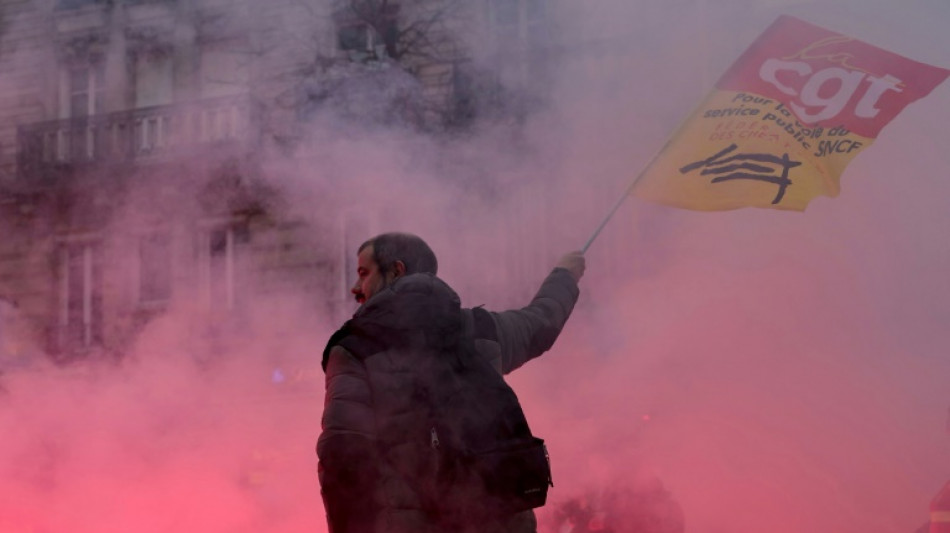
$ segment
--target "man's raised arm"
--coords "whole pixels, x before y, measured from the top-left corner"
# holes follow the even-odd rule
[[[551,348],[561,331],[571,313],[579,295],[578,282],[583,275],[586,267],[585,258],[581,252],[571,252],[562,257],[544,281],[529,305],[521,309],[492,313],[495,322],[502,354],[502,371],[505,375]]]

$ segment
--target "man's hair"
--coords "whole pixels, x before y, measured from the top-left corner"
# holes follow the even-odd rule
[[[438,264],[435,254],[427,244],[419,237],[413,234],[392,232],[378,235],[364,242],[359,248],[358,253],[369,246],[373,246],[373,259],[377,264],[383,276],[393,268],[396,261],[402,261],[406,268],[406,274],[421,273],[437,274]]]

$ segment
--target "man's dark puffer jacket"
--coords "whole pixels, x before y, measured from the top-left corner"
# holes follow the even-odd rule
[[[426,515],[419,497],[408,481],[407,465],[412,463],[412,457],[402,457],[403,450],[397,445],[380,450],[379,434],[391,434],[393,428],[411,425],[413,413],[412,369],[395,349],[386,349],[362,361],[332,340],[324,354],[326,391],[321,433],[317,445],[320,483],[331,533],[446,533]],[[575,280],[567,270],[557,267],[545,280],[530,304],[522,309],[478,314],[492,319],[497,340],[476,339],[476,351],[491,362],[499,372],[506,374],[551,348],[570,314],[579,294]],[[458,309],[458,297],[449,286],[431,274],[412,274],[400,278],[366,302],[354,316],[354,321],[369,315],[389,326],[409,329],[419,326],[437,328],[441,321],[458,321],[458,315],[448,316],[453,308]],[[527,511],[472,526],[472,533],[535,533],[536,525],[533,512]],[[463,334],[472,337],[476,316],[470,308],[461,310]]]

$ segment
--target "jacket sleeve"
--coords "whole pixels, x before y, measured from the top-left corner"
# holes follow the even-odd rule
[[[365,368],[358,360],[343,348],[336,346],[330,350],[326,373],[326,390],[321,433],[317,442],[318,474],[330,533],[356,533],[371,532],[378,512],[378,506],[375,497],[379,477],[375,427],[370,386]]]
[[[564,268],[555,268],[545,279],[537,293],[528,306],[515,310],[493,313],[499,342],[501,346],[502,372],[507,374],[550,349],[559,335],[573,309],[579,294],[578,286],[572,275]]]

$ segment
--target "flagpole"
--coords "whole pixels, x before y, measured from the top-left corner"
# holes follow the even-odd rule
[[[585,253],[606,225],[633,190],[638,181],[644,176],[647,171],[668,148],[678,136],[680,132],[685,126],[696,111],[702,107],[706,99],[703,99],[697,107],[685,116],[666,139],[661,148],[654,153],[648,162],[633,179],[620,197],[581,249],[581,253]]]
[[[585,253],[622,204],[631,193],[638,181],[644,176],[646,172],[666,149],[669,146],[679,129],[679,127],[664,144],[662,148],[655,153],[648,162],[633,179],[590,237],[586,242],[580,252]]]
[[[642,170],[630,184],[601,222],[590,237],[586,242],[581,250],[582,253],[586,253],[587,250],[629,195],[636,183],[643,174]]]

